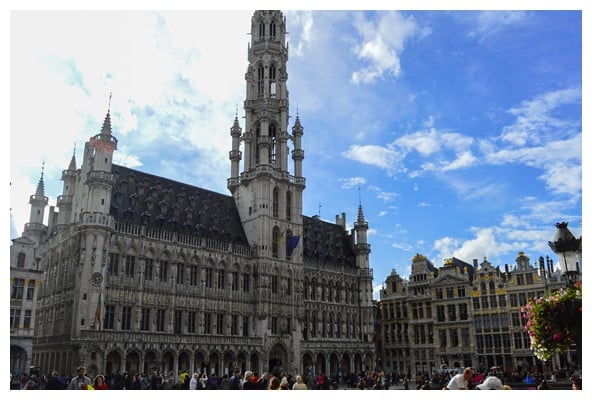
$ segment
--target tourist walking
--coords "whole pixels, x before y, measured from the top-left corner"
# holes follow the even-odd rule
[[[85,375],[85,368],[81,366],[77,370],[78,375],[71,380],[69,386],[68,384],[68,389],[71,390],[85,390],[87,386],[91,384],[92,383],[90,378],[89,377]]]
[[[297,375],[296,378],[296,384],[295,382],[291,390],[308,390],[308,386],[305,384],[301,375]]]

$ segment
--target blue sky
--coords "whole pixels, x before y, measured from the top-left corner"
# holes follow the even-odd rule
[[[513,264],[520,250],[532,259],[553,254],[546,243],[553,238],[556,222],[567,221],[575,236],[582,234],[582,12],[584,2],[567,2],[572,11],[450,11],[443,10],[363,11],[285,11],[289,34],[288,88],[290,96],[291,127],[297,112],[304,127],[304,214],[334,222],[336,214],[346,213],[349,227],[354,222],[360,200],[370,228],[371,260],[376,288],[380,286],[392,269],[407,277],[414,254],[425,254],[437,267],[453,255],[468,262],[485,257],[495,265]],[[112,92],[111,109],[113,131],[119,142],[115,163],[227,194],[226,181],[230,174],[230,130],[236,111],[242,117],[251,11],[26,11],[10,14],[10,178],[11,239],[21,234],[29,213],[28,198],[34,192],[44,163],[45,192],[53,206],[62,189],[61,171],[67,167],[74,150],[80,167],[84,142],[100,131]],[[502,5],[524,10],[542,7],[518,1]]]

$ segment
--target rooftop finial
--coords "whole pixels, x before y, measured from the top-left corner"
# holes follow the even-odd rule
[[[110,113],[110,107],[112,95],[112,92],[110,92],[108,106],[108,113]]]
[[[361,206],[361,188],[359,183],[358,185],[358,191],[359,203]]]

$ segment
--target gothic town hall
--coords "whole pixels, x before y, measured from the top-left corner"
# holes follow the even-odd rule
[[[372,301],[372,273],[369,260],[368,226],[361,205],[351,230],[346,229],[346,215],[336,216],[335,224],[301,214],[306,182],[301,170],[305,158],[304,129],[298,116],[290,129],[287,72],[286,20],[281,11],[256,11],[252,17],[244,107],[244,128],[237,118],[229,122],[232,145],[229,154],[228,194],[218,193],[111,163],[119,142],[111,127],[111,116],[108,110],[101,129],[86,142],[80,168],[74,155],[62,174],[63,192],[49,209],[42,174],[35,194],[30,196],[31,214],[21,237],[15,239],[11,251],[11,264],[40,272],[25,279],[37,286],[36,310],[30,319],[35,332],[27,362],[45,371],[56,370],[72,374],[79,365],[85,366],[91,375],[121,371],[148,373],[156,369],[177,376],[182,370],[226,374],[235,369],[263,372],[279,368],[289,373],[313,371],[334,374],[360,371],[375,366]],[[292,163],[292,176],[287,164]]]

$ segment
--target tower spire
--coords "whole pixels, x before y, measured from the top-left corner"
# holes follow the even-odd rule
[[[44,169],[45,161],[42,162],[42,167],[41,174],[37,187],[36,192],[36,196],[40,197],[44,197],[44,178],[43,180],[44,174]]]
[[[108,104],[108,108],[107,113],[105,117],[101,131],[101,135],[105,135],[112,136],[112,132],[110,116],[110,108],[112,96],[112,93],[110,92]]]
[[[358,224],[363,224],[365,221],[364,216],[361,199],[361,189],[359,183],[358,185],[358,195],[359,199],[358,216],[358,220],[357,218]]]
[[[74,143],[74,145],[72,157],[69,165],[68,170],[73,171],[77,170],[76,169],[76,161],[75,157],[76,147],[76,143]]]

